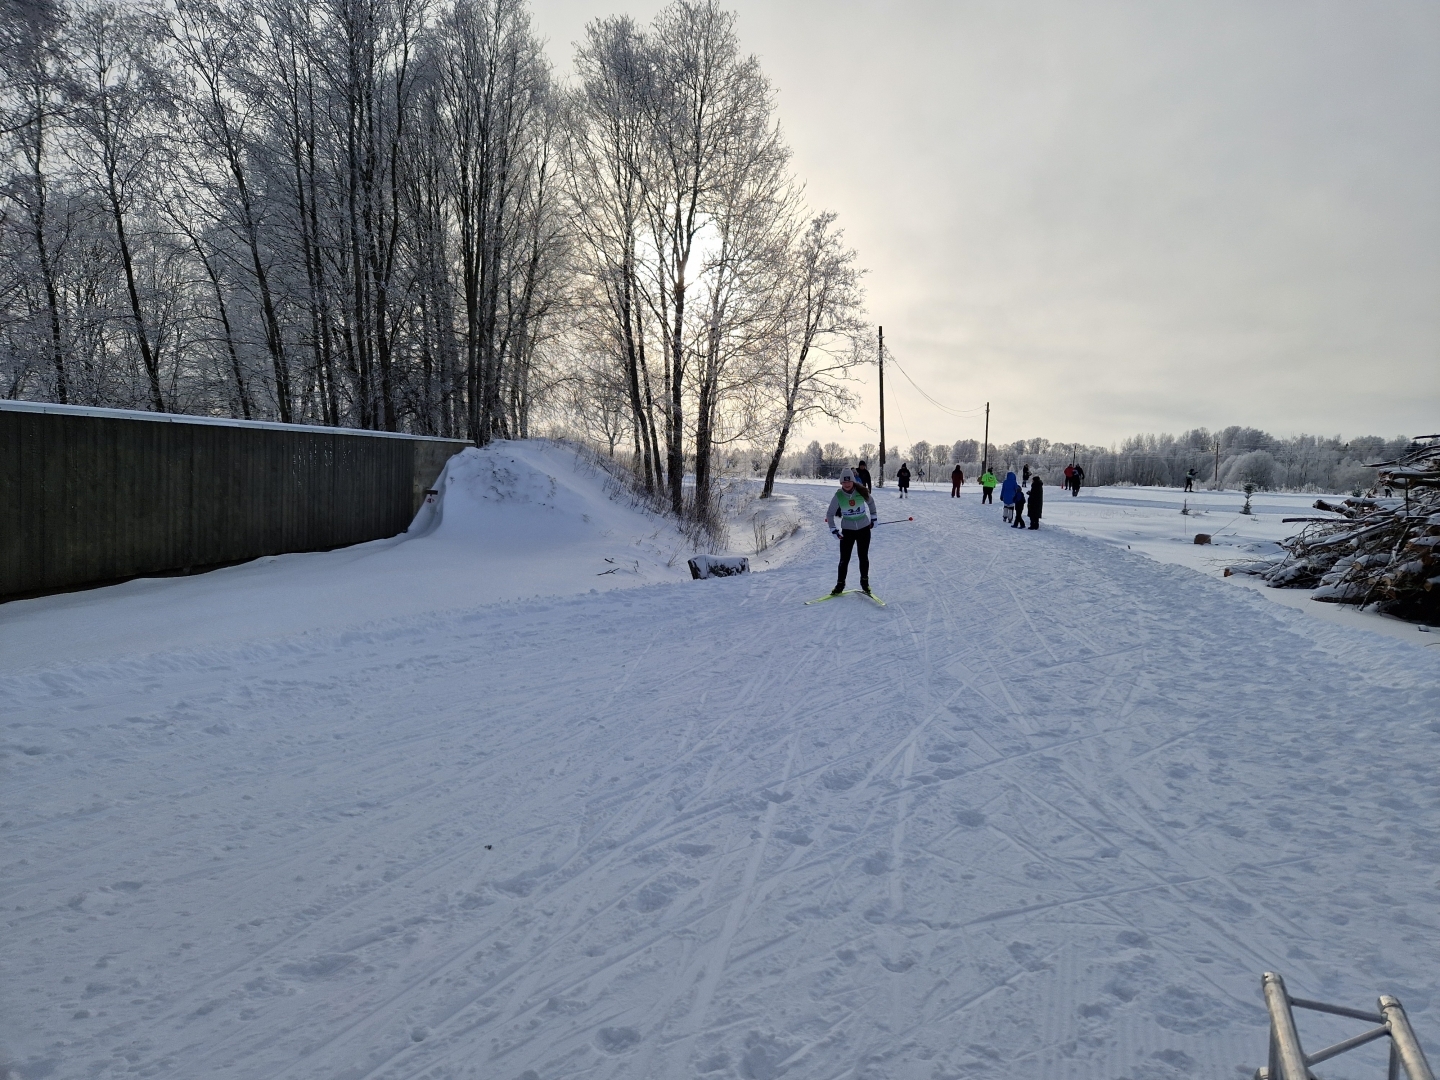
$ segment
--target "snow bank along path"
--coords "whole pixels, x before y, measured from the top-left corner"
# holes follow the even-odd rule
[[[24,601],[0,606],[0,670],[61,659],[82,661],[181,646],[208,646],[372,623],[378,619],[464,609],[495,601],[613,589],[651,582],[688,580],[687,547],[673,526],[606,497],[603,475],[562,446],[535,440],[468,450],[452,458],[436,484],[446,492],[438,508],[423,507],[408,534],[324,553],[299,553],[266,558],[192,578],[144,578],[114,587]]]
[[[802,607],[832,583],[833,549],[822,535],[792,564],[763,574],[485,606],[459,595],[444,613],[22,671],[4,676],[0,1010],[7,1053],[32,1076],[304,1078],[1094,1078],[1238,1077],[1265,1053],[1259,972],[1282,970],[1293,993],[1365,1006],[1382,990],[1401,997],[1434,1060],[1440,1035],[1440,774],[1440,653],[1312,620],[1241,589],[1055,529],[1009,531],[994,508],[922,492],[906,504],[915,524],[882,528],[872,548],[883,611],[857,597]],[[1376,1075],[1383,1050],[1338,1060],[1326,1077]],[[1356,1026],[1305,1017],[1319,1041]],[[357,559],[350,588],[385,588]],[[819,495],[794,489],[819,517]]]

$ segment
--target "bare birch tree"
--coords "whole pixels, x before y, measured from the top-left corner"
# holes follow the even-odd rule
[[[814,217],[796,239],[789,253],[783,332],[775,336],[762,375],[771,400],[775,440],[761,495],[769,498],[788,440],[798,424],[813,413],[841,420],[855,402],[843,382],[862,357],[854,336],[865,327],[860,318],[863,299],[855,253],[844,245],[842,233],[834,227],[835,214],[827,212]]]

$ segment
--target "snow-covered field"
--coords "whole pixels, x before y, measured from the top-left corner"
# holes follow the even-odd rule
[[[1204,530],[1229,537],[1219,504],[1198,520],[1107,500],[1152,498],[1135,490],[1049,497],[1041,532],[1004,529],[997,508],[924,490],[902,505],[915,523],[882,528],[872,550],[883,610],[856,596],[805,607],[832,584],[833,549],[822,529],[807,528],[770,551],[764,574],[691,583],[674,530],[604,496],[599,477],[551,447],[505,444],[453,464],[439,523],[420,521],[407,539],[0,607],[0,907],[0,1050],[28,1077],[562,1078],[1148,1078],[1248,1076],[1266,1050],[1259,972],[1281,970],[1294,993],[1362,1006],[1395,992],[1433,1054],[1440,1045],[1440,690],[1440,647],[1314,618],[1229,581],[1137,554]],[[1327,1062],[1326,1080],[1383,1074],[1383,1048]],[[819,518],[826,489],[798,484],[784,490],[811,522]],[[1315,1046],[1358,1025],[1304,1017],[1301,1029]]]

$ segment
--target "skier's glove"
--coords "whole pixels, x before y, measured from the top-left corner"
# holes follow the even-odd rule
[[[878,518],[872,518],[870,521],[870,527],[875,527],[878,523]]]
[[[838,528],[832,527],[830,531],[831,531],[833,536],[838,539],[841,538],[841,533]]]

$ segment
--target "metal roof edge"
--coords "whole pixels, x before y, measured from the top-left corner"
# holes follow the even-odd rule
[[[216,426],[263,430],[302,432],[402,439],[471,445],[468,439],[450,438],[317,425],[289,424],[271,421],[251,421],[228,418],[61,404],[10,399],[0,399],[0,411],[59,414],[154,422],[185,423],[206,426]]]

